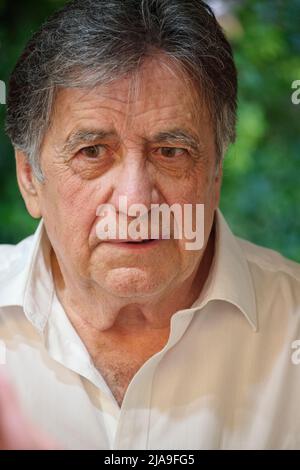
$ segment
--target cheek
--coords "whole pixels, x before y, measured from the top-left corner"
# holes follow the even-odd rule
[[[53,227],[56,237],[62,238],[70,244],[79,243],[86,243],[96,218],[96,211],[99,204],[103,201],[105,196],[102,195],[101,184],[98,180],[88,181],[84,181],[78,176],[65,172],[58,172],[48,176],[44,186],[42,195],[43,207],[42,211],[45,222],[49,227]]]
[[[219,179],[216,173],[216,168],[214,163],[208,165],[204,168],[199,170],[195,176],[193,184],[194,188],[195,199],[199,202],[204,203],[208,209],[212,209],[215,207],[217,196],[219,192]],[[214,157],[212,157],[210,161],[214,162]]]
[[[180,185],[175,185],[168,191],[168,204],[180,203],[182,210],[183,232],[186,237],[182,240],[177,240],[179,250],[183,261],[186,267],[195,265],[201,254],[209,236],[214,217],[214,213],[218,200],[218,196],[219,184],[216,180],[213,168],[208,168],[209,172],[202,169],[193,175],[188,181],[184,182]],[[196,204],[204,204],[204,220],[201,209],[196,209]],[[185,217],[184,213],[186,205],[190,205],[194,205],[192,211],[187,211]],[[194,248],[186,249],[187,243]],[[188,224],[188,230],[184,227]],[[194,238],[190,237],[193,233]]]
[[[174,203],[185,204],[205,203],[209,192],[209,179],[206,173],[204,171],[195,173],[188,178],[184,178],[176,182],[172,181],[168,184],[164,184],[164,188],[163,193],[165,198],[170,205]]]

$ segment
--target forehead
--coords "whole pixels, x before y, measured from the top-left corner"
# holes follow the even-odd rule
[[[100,85],[90,89],[79,89],[71,88],[59,90],[55,103],[54,121],[63,129],[73,125],[79,125],[79,121],[96,120],[100,121],[111,120],[110,125],[126,121],[127,126],[151,126],[169,120],[184,120],[186,124],[194,125],[200,114],[203,119],[207,115],[205,106],[196,90],[181,69],[166,59],[153,58],[145,61],[138,71],[104,85]]]

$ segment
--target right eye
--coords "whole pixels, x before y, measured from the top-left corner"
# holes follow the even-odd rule
[[[101,156],[102,158],[107,150],[107,148],[103,145],[98,144],[100,145],[95,145],[82,148],[78,153],[90,159],[99,159]]]

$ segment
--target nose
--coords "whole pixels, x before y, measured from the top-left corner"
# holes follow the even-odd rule
[[[158,193],[149,168],[145,160],[135,158],[129,159],[123,161],[116,176],[116,180],[114,183],[114,190],[110,201],[115,207],[117,211],[122,210],[120,206],[120,197],[126,197],[128,207],[133,204],[143,204],[150,211],[151,204],[158,203]]]

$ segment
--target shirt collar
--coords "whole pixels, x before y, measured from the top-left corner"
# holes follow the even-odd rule
[[[257,331],[257,312],[255,291],[249,265],[238,239],[233,234],[219,209],[217,209],[215,216],[215,252],[213,262],[206,282],[199,297],[193,305],[193,307],[202,307],[210,301],[215,300],[220,300],[228,302],[236,306],[242,313],[255,331]]]
[[[41,220],[34,234],[22,241],[14,247],[15,251],[14,258],[10,260],[10,268],[5,280],[1,281],[0,303],[0,307],[17,306],[21,306],[27,318],[38,330],[43,331],[49,315],[54,291],[54,287],[51,269],[50,256],[50,243],[44,225],[43,220]]]
[[[208,278],[199,296],[190,309],[184,311],[190,313],[200,309],[210,301],[215,300],[220,300],[228,302],[236,306],[242,313],[253,328],[257,331],[257,314],[254,287],[248,263],[238,241],[229,228],[219,208],[215,215],[215,254]],[[54,285],[51,271],[50,254],[50,244],[42,219],[34,235],[20,243],[21,256],[16,258],[22,263],[15,262],[17,267],[4,282],[0,298],[0,307],[16,305],[22,306],[29,321],[40,331],[44,329],[50,312],[54,291]]]

